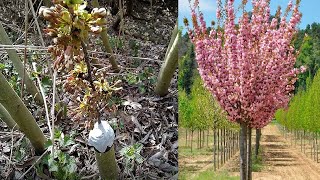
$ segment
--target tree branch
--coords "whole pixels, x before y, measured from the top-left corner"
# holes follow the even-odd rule
[[[85,62],[86,62],[88,73],[88,79],[92,89],[95,91],[95,88],[93,83],[92,72],[90,64],[89,56],[88,53],[87,48],[83,40],[81,40],[81,45],[83,49]]]

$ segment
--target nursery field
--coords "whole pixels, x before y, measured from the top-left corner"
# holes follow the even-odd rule
[[[212,135],[205,136],[205,138],[202,143],[203,143],[203,147],[200,148],[198,144],[199,142],[197,132],[195,136],[194,134],[193,141],[194,147],[192,151],[190,145],[186,147],[185,128],[179,128],[179,148],[178,152],[179,160],[179,179],[185,180],[190,179],[197,179],[202,180],[200,179],[208,180],[213,178],[216,179],[236,179],[240,178],[236,176],[232,177],[225,171],[219,171],[215,172],[214,170],[213,161],[214,157],[213,156],[213,151],[214,140]],[[190,140],[186,142],[191,143]]]
[[[286,139],[275,124],[270,124],[262,129],[261,147],[262,151],[261,155],[262,163],[262,168],[257,172],[253,172],[253,179],[261,179],[259,180],[268,179],[297,179],[301,180],[305,179],[312,180],[316,180],[320,178],[320,164],[314,161],[300,150],[299,146],[295,147],[291,145],[289,137]],[[222,169],[228,172],[233,175],[238,175],[238,162],[239,156],[235,156],[233,160],[226,164]]]
[[[286,135],[285,137],[275,123],[273,123],[262,129],[261,146],[261,151],[259,157],[261,162],[257,163],[253,162],[253,179],[265,180],[270,179],[280,180],[287,179],[291,179],[302,180],[306,179],[311,180],[316,180],[320,178],[320,164],[312,160],[309,155],[300,151],[299,145],[295,146],[291,144],[290,135]],[[209,147],[205,147],[201,149],[195,148],[192,153],[188,147],[184,146],[179,146],[179,178],[184,179],[212,179],[213,176],[217,179],[239,179],[239,152],[219,169],[216,171],[213,170],[213,149],[212,137],[209,141]],[[184,130],[179,130],[179,140],[183,145],[185,141],[184,134]],[[195,139],[194,144],[198,143]]]

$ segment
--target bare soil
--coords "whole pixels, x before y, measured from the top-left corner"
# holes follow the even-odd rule
[[[290,146],[290,140],[286,140],[281,134],[278,128],[275,125],[271,124],[262,129],[262,137],[261,141],[263,168],[260,172],[253,172],[253,179],[258,180],[288,180],[286,179],[295,180],[320,180],[320,164],[314,161],[308,157],[302,152],[297,148]],[[239,162],[239,154],[237,154],[230,162],[226,163],[222,169],[232,173],[233,171],[232,175],[239,175],[238,160]]]

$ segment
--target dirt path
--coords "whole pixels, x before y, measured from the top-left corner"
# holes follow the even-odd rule
[[[320,180],[320,163],[317,164],[316,162],[310,159],[304,154],[297,149],[291,146],[289,140],[288,143],[280,133],[278,129],[275,125],[271,124],[262,130],[262,137],[261,146],[263,150],[263,156],[262,154],[263,164],[263,170],[260,172],[253,172],[253,179],[262,180]],[[237,156],[223,168],[229,172],[233,170],[233,175],[240,175],[234,171],[237,170],[239,156]]]

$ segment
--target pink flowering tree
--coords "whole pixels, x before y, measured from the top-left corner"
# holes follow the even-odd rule
[[[198,64],[198,70],[205,85],[214,96],[222,108],[227,112],[229,120],[240,124],[241,128],[240,147],[240,173],[241,179],[251,179],[251,129],[255,128],[259,129],[267,125],[272,119],[276,110],[287,105],[294,89],[294,84],[297,79],[297,74],[304,70],[304,67],[298,69],[294,67],[297,55],[291,42],[297,30],[296,27],[302,16],[298,9],[300,1],[297,1],[294,6],[290,1],[286,10],[283,14],[279,8],[275,17],[271,19],[269,4],[271,0],[252,0],[252,10],[251,17],[245,10],[246,0],[243,1],[239,9],[243,11],[240,17],[236,19],[234,4],[234,0],[228,0],[225,6],[218,0],[217,18],[218,22],[216,26],[214,22],[209,32],[202,13],[196,10],[198,6],[199,0],[195,0],[194,6],[191,8],[192,12],[192,17],[193,31],[188,27],[188,31],[191,41],[195,44],[196,57]],[[184,21],[187,27],[189,21]]]

